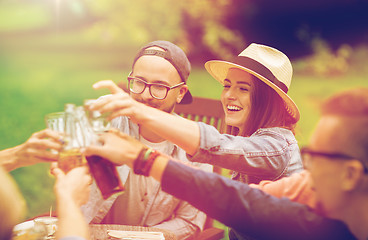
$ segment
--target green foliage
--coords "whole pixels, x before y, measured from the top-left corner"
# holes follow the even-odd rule
[[[350,60],[352,52],[352,48],[348,45],[345,44],[341,46],[335,51],[331,50],[331,49],[326,42],[316,37],[312,42],[313,55],[306,59],[306,66],[305,71],[311,74],[329,76],[334,76],[344,74],[348,71],[350,64],[349,60]]]
[[[0,14],[1,18],[0,25],[0,32],[7,31],[22,30],[26,30],[34,28],[39,27],[45,26],[47,24],[50,17],[48,13],[42,5],[31,3],[20,3],[16,1],[6,2],[2,1],[0,4]]]
[[[168,40],[176,43],[182,47],[189,55],[194,55],[202,53],[204,48],[208,54],[209,53],[227,58],[234,52],[240,50],[239,45],[243,43],[242,37],[235,31],[230,29],[225,25],[224,21],[230,12],[233,0],[203,0],[199,1],[193,0],[182,1],[162,0],[158,1],[140,0],[133,3],[128,1],[121,1],[107,0],[105,1],[95,1],[91,2],[90,7],[94,16],[97,16],[97,20],[93,26],[87,32],[88,36],[99,40],[107,45],[121,43],[134,46],[139,46],[147,42],[158,39]]]

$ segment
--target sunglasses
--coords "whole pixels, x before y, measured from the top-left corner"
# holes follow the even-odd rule
[[[307,147],[304,147],[300,150],[302,158],[304,162],[308,162],[308,160],[312,157],[322,157],[331,159],[344,160],[350,160],[354,159],[359,160],[362,164],[364,168],[364,173],[367,174],[368,174],[368,167],[367,167],[365,162],[362,160],[352,156],[340,153],[328,153],[319,151],[311,150],[311,149]]]

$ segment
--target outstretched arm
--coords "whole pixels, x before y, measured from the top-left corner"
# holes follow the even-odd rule
[[[113,128],[110,132],[101,134],[99,139],[100,145],[90,145],[84,149],[84,154],[87,156],[97,155],[109,160],[117,165],[122,165],[126,164],[132,169],[134,162],[139,154],[146,146],[139,141]],[[163,172],[165,168],[168,161],[169,161],[167,157],[162,157],[160,154],[153,165],[150,173],[156,180],[160,181]]]
[[[45,129],[35,133],[25,142],[17,146],[0,151],[0,163],[7,171],[11,171],[17,168],[21,167],[35,164],[40,162],[44,162],[57,161],[58,154],[50,150],[52,149],[58,151],[62,145],[60,141],[61,137],[58,133],[49,129]]]
[[[81,237],[85,239],[89,239],[89,228],[80,209],[81,205],[88,201],[89,193],[89,186],[92,180],[87,167],[78,167],[73,169],[66,174],[60,168],[52,168],[52,173],[55,175],[56,179],[54,190],[57,202],[58,225],[57,238],[69,237],[73,236],[77,237]]]
[[[176,144],[190,154],[194,154],[197,150],[199,146],[200,136],[199,128],[196,122],[170,114],[160,110],[145,105],[145,104],[138,102],[133,99],[126,93],[110,80],[105,80],[97,82],[92,86],[96,89],[101,89],[105,88],[109,89],[112,94],[97,101],[91,106],[92,110],[97,110],[103,113],[110,112],[111,114],[109,117],[110,120],[119,116],[128,116],[134,122],[143,125],[153,131],[160,136]]]
[[[228,179],[219,175],[202,171],[185,165],[160,154],[154,161],[148,173],[161,183],[163,190],[191,204],[195,207],[240,233],[263,239],[269,239],[273,238],[282,239],[348,239],[353,237],[347,227],[341,222],[319,216],[306,206],[301,204],[292,202],[284,197],[280,199],[269,195],[258,189],[253,189],[246,184]],[[99,155],[117,164],[127,164],[135,169],[141,164],[135,164],[144,146],[138,141],[126,135],[115,133],[109,133],[102,136],[103,146],[92,146],[86,149],[86,155]],[[118,145],[119,149],[114,150]]]
[[[301,203],[307,205],[313,209],[317,209],[317,203],[316,194],[314,190],[310,184],[310,174],[307,170],[303,170],[303,171],[295,173],[290,176],[284,177],[276,181],[272,181],[266,180],[262,181],[258,184],[249,184],[250,187],[261,189],[262,191],[279,198],[284,197],[288,197],[291,201]]]

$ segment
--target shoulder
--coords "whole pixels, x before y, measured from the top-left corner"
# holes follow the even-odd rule
[[[255,133],[251,135],[251,137],[264,136],[262,137],[267,136],[271,137],[285,141],[296,141],[295,137],[292,131],[289,130],[284,128],[278,127],[273,127],[271,128],[262,128],[258,129]]]

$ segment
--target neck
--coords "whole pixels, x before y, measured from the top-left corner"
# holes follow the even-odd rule
[[[141,125],[139,127],[139,133],[142,137],[151,142],[156,143],[164,141],[165,139],[161,137],[152,131],[148,128],[145,127]]]
[[[368,238],[368,201],[367,197],[362,199],[358,201],[352,202],[348,205],[350,205],[344,215],[343,215],[341,220],[347,224],[351,232],[359,239],[363,240],[367,240]]]

